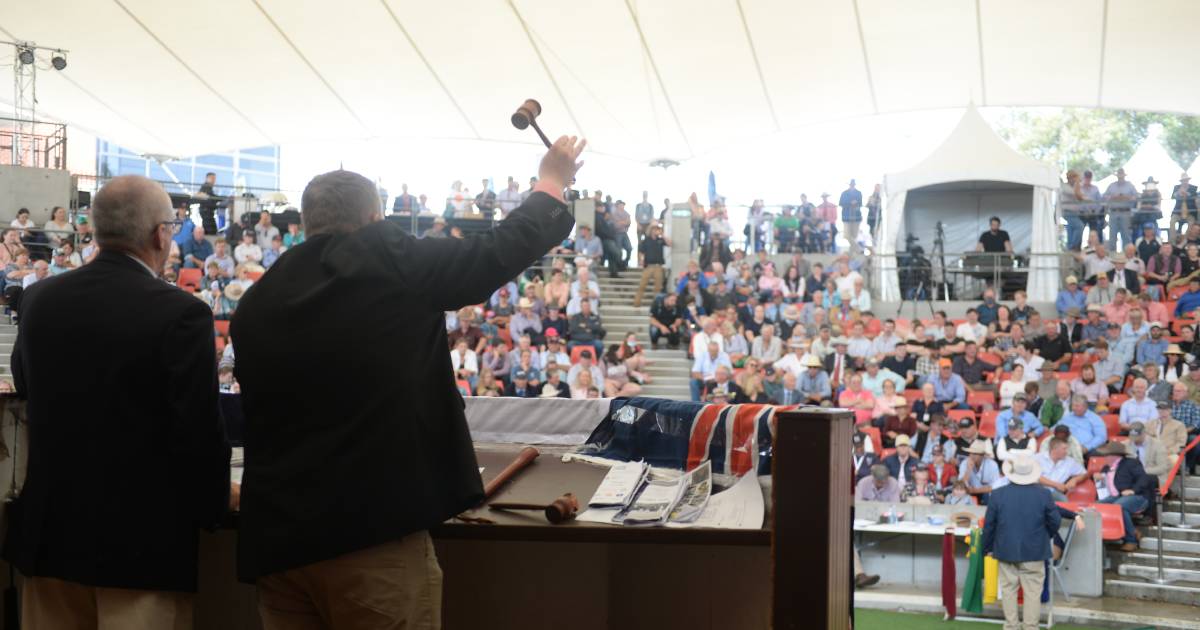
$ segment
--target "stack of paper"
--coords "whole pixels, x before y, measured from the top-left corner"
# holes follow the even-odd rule
[[[628,462],[612,466],[587,504],[591,508],[624,508],[630,505],[646,477],[650,466],[644,462]]]

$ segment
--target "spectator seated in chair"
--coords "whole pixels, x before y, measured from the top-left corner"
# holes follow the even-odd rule
[[[1047,456],[1050,454],[1051,443],[1054,437],[1064,442],[1067,446],[1067,456],[1083,466],[1085,461],[1084,455],[1085,451],[1077,439],[1071,435],[1071,430],[1067,425],[1059,424],[1052,429],[1053,437],[1052,439],[1043,440],[1038,450],[1039,454]]]
[[[1125,533],[1120,547],[1121,551],[1130,552],[1138,549],[1138,532],[1134,525],[1134,516],[1144,513],[1150,506],[1157,491],[1158,479],[1146,473],[1134,450],[1122,442],[1110,442],[1096,452],[1100,456],[1116,455],[1120,457],[1114,464],[1106,465],[1103,470],[1093,476],[1100,503],[1118,504],[1122,509]]]
[[[992,459],[992,450],[989,443],[982,439],[977,439],[963,451],[966,457],[960,466],[960,479],[967,485],[968,493],[977,498],[980,504],[986,505],[988,497],[994,488],[1002,485],[1000,469],[996,462]]]
[[[1049,489],[1055,501],[1069,501],[1069,495],[1079,483],[1087,479],[1088,473],[1081,463],[1069,455],[1070,446],[1067,440],[1057,435],[1046,442],[1046,452],[1038,455],[1037,459],[1041,467],[1041,476],[1040,483]]]
[[[901,486],[897,480],[889,474],[888,467],[882,464],[875,464],[870,467],[870,475],[861,479],[856,485],[855,496],[855,501],[864,501],[894,503],[899,503]]]

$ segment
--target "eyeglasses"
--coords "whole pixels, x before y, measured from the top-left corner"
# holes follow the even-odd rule
[[[172,220],[164,221],[157,224],[161,226],[163,225],[168,226],[169,229],[173,231],[177,230],[182,227],[185,221],[177,219]]]

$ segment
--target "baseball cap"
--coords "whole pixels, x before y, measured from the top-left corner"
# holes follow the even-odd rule
[[[1139,421],[1137,421],[1130,424],[1129,433],[1130,436],[1133,437],[1139,436],[1143,434],[1145,430],[1145,424]]]
[[[528,372],[524,370],[518,370],[514,372],[513,377],[514,380],[528,380],[529,376]]]
[[[1017,393],[1013,395],[1012,400],[1015,401],[1019,400],[1022,401],[1027,401],[1027,396],[1023,393]]]
[[[969,418],[962,418],[957,425],[961,428],[974,427],[974,421]]]
[[[908,447],[911,443],[909,436],[904,434],[900,434],[902,435],[897,436],[894,442],[895,446],[899,446],[903,445]]]
[[[938,361],[938,367],[953,367],[953,362],[949,359],[943,358]]]
[[[1158,409],[1171,409],[1171,402],[1163,400],[1165,401],[1159,401],[1156,405]]]
[[[1073,284],[1078,284],[1078,280],[1075,276],[1071,275],[1073,276],[1067,276],[1064,282],[1068,285]]]
[[[860,433],[855,433],[852,437],[852,441],[853,445],[858,446],[864,444],[864,434]]]
[[[1008,420],[1007,425],[1009,430],[1015,429],[1019,429],[1023,428],[1023,423],[1019,418],[1013,417]]]
[[[553,328],[549,328],[545,331],[545,335],[549,340],[553,340],[559,336],[557,329]]]

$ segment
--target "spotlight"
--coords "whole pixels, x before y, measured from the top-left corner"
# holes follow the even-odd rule
[[[20,48],[18,55],[18,59],[21,64],[28,65],[35,63],[35,55],[32,49],[28,48]]]
[[[61,52],[56,52],[51,59],[51,64],[56,70],[61,71],[65,69],[67,65],[67,61],[65,57]]]

